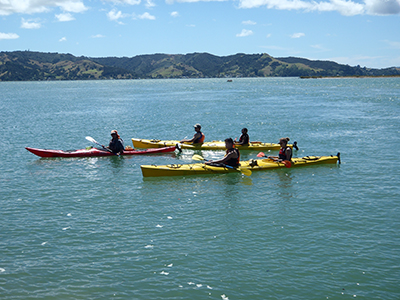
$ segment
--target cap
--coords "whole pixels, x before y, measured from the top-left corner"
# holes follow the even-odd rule
[[[113,134],[118,134],[117,131],[118,130],[112,130],[111,132],[111,136]]]
[[[201,125],[198,123],[194,125],[194,128],[201,128]]]

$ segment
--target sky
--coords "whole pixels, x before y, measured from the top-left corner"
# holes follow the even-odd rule
[[[139,0],[0,0],[0,51],[9,51],[26,50],[44,52],[70,53],[76,56],[101,57],[131,57],[144,54],[164,53],[169,54],[208,53],[219,56],[225,56],[241,53],[249,54],[266,53],[274,57],[299,57],[314,60],[328,60],[350,65],[372,68],[400,67],[400,0]]]

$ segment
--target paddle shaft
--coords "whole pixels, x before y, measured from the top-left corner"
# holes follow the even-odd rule
[[[243,174],[247,176],[249,176],[251,175],[251,171],[249,169],[238,167],[240,168],[236,168],[232,166],[224,164],[223,165],[222,163],[223,167],[229,168],[242,173]],[[202,156],[198,155],[193,155],[192,159],[195,160],[211,161],[203,158]]]
[[[112,150],[107,148],[103,145],[99,143],[94,139],[91,137],[87,136],[86,139],[100,146],[107,151],[113,153],[113,151]],[[118,156],[120,155],[116,153],[115,153],[114,154]]]

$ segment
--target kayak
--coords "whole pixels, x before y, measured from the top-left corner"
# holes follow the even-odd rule
[[[181,142],[176,140],[156,140],[140,139],[132,138],[132,143],[135,148],[142,148],[146,149],[151,148],[157,148],[171,146],[175,145]],[[184,143],[180,144],[182,149],[203,150],[225,150],[225,141],[213,141],[211,142],[207,142],[200,144],[196,144]],[[275,143],[251,142],[247,145],[235,145],[235,147],[241,150],[261,151],[270,150],[279,150],[281,146]],[[289,144],[288,146],[297,150],[297,142],[294,142],[294,144]]]
[[[177,176],[197,175],[204,174],[240,173],[240,169],[235,169],[224,167],[209,166],[203,163],[196,163],[192,164],[182,164],[160,165],[161,166],[153,165],[141,165],[143,177]],[[308,156],[301,158],[292,158],[291,163],[291,168],[310,165],[325,164],[335,164],[339,161],[340,165],[340,152],[335,156]],[[286,168],[285,164],[280,162],[276,162],[271,159],[252,159],[248,161],[240,161],[240,168],[252,171],[271,170],[269,169]]]
[[[98,157],[111,156],[115,156],[115,154],[111,152],[104,150],[95,148],[74,150],[62,150],[40,149],[36,148],[26,147],[27,150],[36,155],[42,157]],[[171,147],[166,147],[154,149],[138,150],[124,150],[122,156],[138,155],[151,154],[162,153],[166,153],[175,151],[176,146],[169,146]]]

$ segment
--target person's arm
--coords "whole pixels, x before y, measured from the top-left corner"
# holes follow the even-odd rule
[[[239,140],[241,139],[241,142],[236,142],[235,140],[234,144],[237,145],[245,145],[249,144],[249,136],[247,135],[242,135]]]
[[[268,158],[278,162],[282,162],[283,160],[284,159],[280,159],[279,156],[268,156]],[[287,157],[291,157],[291,154],[292,152],[290,147],[287,147],[285,151],[286,158]]]
[[[192,139],[184,139],[180,141],[181,143],[186,142],[190,142],[188,143],[192,142],[201,137],[201,134],[197,132],[198,133],[195,133]]]
[[[242,137],[242,135],[239,139],[239,141],[235,141],[237,140],[235,138],[234,144],[237,145],[243,145],[244,144],[244,140],[243,138],[241,142],[240,140]]]
[[[291,157],[292,155],[292,151],[290,147],[287,147],[285,153],[286,157],[289,158]],[[287,159],[289,160],[291,159]]]
[[[123,153],[124,151],[124,145],[122,140],[118,140],[118,144],[116,145],[118,145],[118,149],[116,150],[118,150],[117,154],[119,155]]]
[[[225,156],[221,159],[219,160],[209,161],[205,162],[205,164],[216,163],[224,163],[230,159],[233,158],[231,159],[236,159],[238,156],[236,152],[230,152],[229,154]]]

